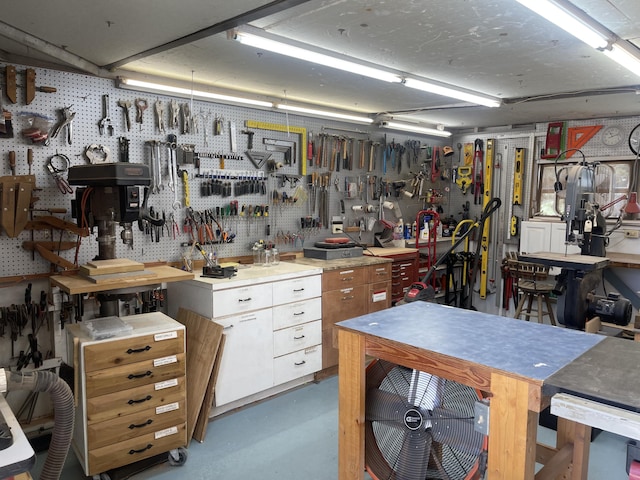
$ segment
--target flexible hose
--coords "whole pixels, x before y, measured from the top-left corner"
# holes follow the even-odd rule
[[[22,373],[8,373],[7,391],[18,390],[25,390],[39,392],[49,392],[53,404],[55,421],[47,457],[40,476],[40,480],[59,480],[62,469],[67,455],[73,434],[75,409],[73,393],[67,384],[57,375],[51,372],[41,371]]]

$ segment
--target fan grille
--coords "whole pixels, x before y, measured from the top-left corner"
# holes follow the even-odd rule
[[[367,368],[367,396],[365,434],[365,461],[367,470],[375,480],[460,480],[472,478],[477,471],[478,460],[486,444],[484,436],[473,429],[474,405],[480,397],[476,390],[461,384],[377,359]]]

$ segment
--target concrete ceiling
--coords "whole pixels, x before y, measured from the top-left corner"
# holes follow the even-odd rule
[[[525,124],[555,120],[637,115],[640,110],[640,79],[513,0],[282,0],[270,2],[259,0],[212,1],[208,0],[112,0],[108,2],[87,2],[83,0],[22,0],[3,10],[0,26],[0,61],[55,66],[103,76],[121,75],[190,84],[203,88],[248,92],[261,98],[309,104],[432,124],[443,124],[451,129]],[[472,107],[450,99],[284,57],[227,40],[226,30],[248,23],[267,32],[414,75],[441,81],[504,99],[501,108]],[[640,3],[636,0],[572,0],[574,4],[623,39],[640,46]]]

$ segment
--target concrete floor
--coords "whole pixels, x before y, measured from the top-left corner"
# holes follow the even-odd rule
[[[246,480],[259,478],[263,480],[331,480],[337,478],[338,447],[337,422],[338,385],[337,376],[315,384],[310,384],[219,418],[209,424],[206,440],[202,444],[192,441],[188,451],[188,458],[184,466],[176,467],[163,463],[133,476],[133,480],[173,480],[178,477],[193,480]],[[603,431],[591,445],[589,480],[625,480],[626,439]],[[73,453],[69,454],[61,480],[77,480],[86,479]],[[552,446],[556,433],[540,426],[539,440]],[[44,458],[44,454],[40,454],[34,473],[36,480]]]

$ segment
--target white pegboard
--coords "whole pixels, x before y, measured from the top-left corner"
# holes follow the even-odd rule
[[[247,120],[302,127],[316,135],[322,133],[380,142],[420,140],[422,145],[438,146],[469,142],[479,138],[497,138],[496,152],[503,153],[503,193],[509,185],[505,177],[512,177],[513,150],[516,146],[528,148],[524,205],[528,205],[533,159],[539,156],[539,148],[546,132],[546,124],[538,124],[533,132],[518,133],[466,135],[448,140],[439,140],[341,123],[286,114],[180,98],[178,104],[189,104],[191,113],[199,118],[199,131],[184,134],[169,124],[170,96],[142,93],[116,88],[114,80],[36,68],[36,86],[53,86],[58,92],[50,94],[38,92],[31,105],[24,105],[24,92],[19,87],[17,105],[8,104],[4,99],[4,107],[13,114],[14,139],[0,139],[5,164],[0,170],[2,175],[9,174],[7,154],[15,150],[18,161],[16,174],[27,174],[26,156],[28,147],[34,150],[33,171],[38,189],[36,208],[55,207],[69,209],[65,219],[70,221],[71,195],[62,195],[45,169],[46,161],[57,152],[68,156],[73,166],[88,163],[82,152],[91,144],[108,146],[115,161],[118,156],[118,136],[129,138],[129,158],[132,163],[149,163],[149,149],[144,147],[147,140],[166,141],[168,134],[177,134],[177,144],[193,144],[197,152],[228,154],[231,149],[229,121],[236,125],[237,155],[244,156],[242,160],[226,159],[225,169],[254,171],[254,166],[245,155],[248,137],[241,133]],[[281,245],[283,251],[300,250],[303,238],[306,246],[327,236],[330,228],[300,230],[300,217],[317,216],[317,208],[312,213],[309,202],[281,205],[272,204],[272,192],[278,190],[292,196],[298,186],[307,188],[306,179],[302,177],[297,184],[278,187],[276,177],[269,176],[266,195],[256,194],[233,198],[200,196],[198,172],[194,166],[185,165],[189,173],[191,207],[196,211],[223,207],[236,199],[240,205],[270,205],[270,217],[231,219],[228,224],[236,235],[234,243],[217,245],[218,257],[250,255],[250,246],[257,240],[275,241],[279,232],[294,236],[299,241]],[[166,229],[159,242],[153,241],[134,226],[134,245],[131,251],[117,239],[116,256],[147,262],[162,260],[178,262],[186,249],[181,245],[191,239],[182,230],[186,209],[172,209],[173,195],[167,187],[161,193],[150,195],[149,206],[167,217],[173,213],[181,229],[176,240]],[[72,145],[66,145],[64,131],[49,146],[35,145],[20,135],[30,112],[58,118],[59,110],[70,105],[75,114]],[[22,249],[22,242],[32,237],[26,230],[13,240],[3,233],[0,237],[0,253],[5,258],[0,276],[23,275],[50,271],[48,262]],[[374,175],[382,178],[381,160],[378,156],[376,171],[370,173],[356,167],[353,171],[332,172],[332,180],[337,179],[341,191],[336,191],[332,182],[329,188],[330,217],[336,215],[344,217],[345,225],[351,226],[378,214],[355,213],[350,208],[361,199],[345,199],[344,177]],[[458,188],[438,178],[434,183],[427,179],[424,188],[440,189],[446,195],[442,204],[444,217],[452,214],[458,218],[463,201],[470,200],[472,218],[479,215],[481,206],[474,206],[471,194],[463,196]],[[602,130],[582,149],[587,156],[629,155],[625,140],[613,150],[599,142]],[[298,141],[300,136],[282,131],[251,129],[255,131],[252,150],[265,152],[264,139]],[[639,118],[567,122],[568,126],[620,124],[627,136]],[[109,95],[113,136],[99,135],[98,124],[103,115],[102,97],[105,93]],[[411,221],[425,205],[418,199],[399,198],[398,202],[405,222]],[[98,253],[95,231],[93,236],[83,240],[78,257],[78,264],[86,263]],[[154,106],[157,100],[164,104],[166,133],[158,132]],[[119,100],[131,101],[131,131],[126,131],[122,109],[116,105]],[[136,109],[133,105],[137,98],[147,99],[143,125],[135,123]],[[56,233],[51,239],[48,231],[35,231],[35,240],[75,240],[74,236]],[[401,173],[388,171],[385,180],[412,179],[406,166]],[[283,167],[277,174],[300,175],[299,164]],[[203,168],[219,168],[219,159],[202,158]],[[458,152],[443,161],[446,168],[458,166]],[[223,128],[220,135],[212,135],[215,118],[221,119]],[[373,243],[373,233],[365,230],[360,237],[364,242]],[[74,250],[60,252],[64,258],[74,262]],[[419,163],[410,166],[413,173],[423,167],[424,154]],[[283,152],[271,152],[275,161],[283,161]],[[20,86],[25,67],[17,66]],[[326,171],[313,165],[306,173]],[[162,148],[162,163],[167,165],[167,152]],[[395,214],[384,212],[390,221],[396,221]],[[206,147],[204,131],[206,126],[209,133]],[[340,214],[342,199],[345,205],[345,214]],[[177,188],[183,202],[182,184]],[[533,144],[528,140],[532,135],[538,140]],[[270,224],[270,236],[265,232]]]

